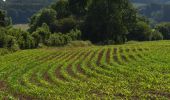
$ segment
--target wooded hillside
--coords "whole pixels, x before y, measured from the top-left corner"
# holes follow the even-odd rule
[[[6,2],[0,1],[0,8],[3,9],[7,10],[8,14],[8,15],[12,17],[14,25],[15,24],[20,23],[24,23],[28,22],[28,18],[30,17],[39,10],[44,7],[48,5],[53,1],[55,0],[7,0]]]
[[[170,0],[131,0],[132,2],[145,3],[165,3],[170,2]]]

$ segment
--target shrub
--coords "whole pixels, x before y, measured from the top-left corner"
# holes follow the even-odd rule
[[[170,23],[161,23],[157,25],[155,29],[160,32],[161,32],[165,40],[166,38],[167,40],[170,39]]]
[[[79,30],[71,30],[70,32],[66,34],[58,33],[51,34],[48,40],[47,41],[47,45],[52,46],[63,46],[67,44],[71,41],[78,40],[81,38],[81,31]]]
[[[63,33],[53,33],[55,34],[51,34],[48,40],[47,44],[50,46],[63,46],[65,43],[64,38],[62,34]]]
[[[7,32],[5,28],[0,28],[0,46],[1,48],[4,47],[4,44],[6,40],[5,37],[6,39],[6,34]]]
[[[8,35],[6,37],[6,41],[4,42],[6,42],[4,46],[7,48],[13,50],[11,51],[15,51],[19,50],[19,47],[17,42],[15,38],[15,37]]]
[[[11,28],[6,31],[8,31],[7,34],[12,36],[16,38],[17,41],[21,36],[22,30],[20,29]]]
[[[10,49],[14,51],[18,50],[19,48],[18,44],[16,40],[16,37],[14,36],[13,35],[10,30],[9,32],[7,28],[0,28],[0,46],[2,49],[2,47]]]
[[[30,35],[34,38],[35,42],[35,46],[38,46],[41,42],[40,43],[41,39],[41,35],[40,37],[39,32],[36,31],[34,32]]]
[[[18,41],[18,43],[21,49],[28,49],[35,48],[36,47],[34,38],[27,32],[24,32],[24,30],[21,34],[21,36]]]
[[[46,42],[48,39],[51,33],[48,25],[44,23],[43,24],[41,27],[37,28],[38,29],[34,32],[32,34],[33,37],[36,42],[35,44],[38,46],[39,43],[43,43],[46,44]]]
[[[8,50],[10,49],[4,48],[0,48],[0,56],[4,56],[3,55],[11,53],[13,51]]]
[[[81,39],[81,35],[82,35],[81,31],[76,29],[77,30],[71,30],[68,34],[68,36],[70,36],[72,40],[80,40]]]
[[[153,30],[152,33],[151,39],[152,38],[151,40],[163,40],[163,36],[162,33],[158,32],[160,31]]]
[[[128,35],[128,40],[133,40],[142,41],[146,41],[151,39],[152,31],[149,25],[145,22],[143,22],[141,21],[137,23],[133,30],[134,31],[131,31]]]
[[[6,42],[5,46],[9,48],[10,47],[17,50],[18,48],[23,49],[28,49],[35,48],[37,47],[35,39],[33,38],[29,32],[23,31],[19,29],[18,29],[11,28],[7,30],[6,28],[7,32],[6,33],[6,39],[5,44]]]
[[[64,44],[68,44],[71,40],[72,42],[72,39],[69,35],[65,34],[63,34],[64,42]]]
[[[71,47],[81,47],[92,46],[93,44],[89,41],[71,41],[71,42],[66,45],[66,46]]]

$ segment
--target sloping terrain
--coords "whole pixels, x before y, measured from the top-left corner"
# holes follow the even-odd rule
[[[170,99],[170,41],[161,41],[157,42],[130,43],[125,45],[97,46],[86,47],[70,48],[53,48],[45,49],[25,50],[3,56],[0,57],[0,99],[15,99],[26,100],[39,99],[43,100],[70,99],[99,99],[103,98],[107,99],[143,99]]]

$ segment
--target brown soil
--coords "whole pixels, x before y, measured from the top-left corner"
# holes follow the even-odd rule
[[[118,49],[116,48],[114,48],[114,50],[113,55],[117,55],[117,53]]]
[[[97,65],[100,65],[100,61],[101,61],[104,51],[103,49],[99,54],[98,57],[97,61]]]
[[[109,65],[110,61],[110,57],[111,49],[109,48],[106,55],[106,61]]]
[[[150,91],[147,93],[152,94],[158,96],[168,97],[166,98],[170,99],[170,93],[168,92],[155,91]]]
[[[7,88],[7,83],[6,85],[5,81],[0,80],[0,91],[5,91]]]
[[[68,74],[74,77],[77,77],[73,71],[72,68],[72,64],[70,64],[69,66],[68,64],[67,70]]]
[[[128,61],[126,57],[123,55],[121,55],[121,59],[125,62],[127,62]]]
[[[122,64],[121,63],[119,60],[117,55],[114,55],[113,57],[114,61],[118,63],[118,64]]]
[[[59,66],[56,70],[56,75],[58,79],[59,77],[59,79],[64,81],[65,79],[63,75],[61,73],[61,67],[63,66]]]

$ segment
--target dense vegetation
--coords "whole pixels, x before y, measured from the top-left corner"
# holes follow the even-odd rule
[[[0,99],[18,99],[23,100],[42,99],[48,99],[52,100],[61,99],[123,99],[159,99],[166,100],[170,99],[170,74],[170,52],[169,41],[162,41],[160,42],[155,42],[133,43],[124,45],[110,46],[97,46],[78,48],[62,48],[58,49],[53,48],[45,49],[25,50],[8,55],[0,56]]]
[[[131,99],[164,100],[170,99],[170,45],[170,41],[153,41],[154,40],[170,40],[170,23],[166,22],[150,25],[150,20],[138,14],[137,11],[128,0],[59,0],[54,3],[40,10],[30,18],[29,27],[24,29],[18,29],[13,27],[12,22],[6,11],[0,9],[0,100],[48,100],[69,99],[77,100],[119,99]],[[35,4],[39,4],[39,0],[20,0],[10,0],[6,3],[20,1],[21,5],[14,6],[16,7],[27,8],[27,4],[22,6],[22,4],[29,2],[34,2]],[[134,42],[136,41],[151,41],[153,42]],[[29,50],[19,50],[21,49],[31,49]],[[0,4],[5,2],[0,2]]]
[[[64,34],[57,32],[52,34],[50,30],[48,25],[46,23],[42,24],[42,26],[37,28],[35,32],[30,33],[26,31],[21,31],[23,30],[19,29],[12,28],[11,21],[9,17],[7,17],[6,11],[0,10],[0,47],[3,48],[7,48],[12,50],[25,49],[36,48],[40,46],[41,44],[41,43],[45,45],[52,46],[62,46],[66,44],[71,41],[75,40],[79,40],[81,37],[81,31],[75,29],[71,30]]]
[[[2,9],[0,12],[0,20],[1,24],[0,33],[1,31],[0,42],[1,40],[0,46],[3,47],[16,50],[21,49],[27,49],[41,47],[42,45],[51,46],[63,46],[67,44],[71,41],[78,40],[89,40],[93,43],[98,44],[121,44],[126,42],[130,40],[145,41],[150,40],[148,41],[155,40],[162,40],[165,35],[159,28],[152,29],[149,24],[148,20],[139,15],[136,10],[131,3],[127,0],[122,0],[116,1],[110,0],[106,1],[100,0],[81,0],[77,1],[71,0],[60,0],[48,7],[42,9],[31,17],[29,25],[30,27],[28,31],[24,31],[19,29],[15,29],[11,27],[11,20],[8,18],[6,13]]]
[[[31,18],[30,29],[29,31],[32,32],[34,31],[44,23],[46,23],[49,27],[49,28],[52,33],[57,32],[66,33],[73,29],[77,29],[81,30],[82,34],[82,39],[91,41],[94,43],[107,44],[120,43],[124,43],[128,40],[150,40],[161,39],[163,38],[161,34],[160,33],[156,31],[152,31],[152,30],[146,20],[137,14],[136,10],[134,9],[132,5],[128,0],[115,1],[91,0],[85,0],[87,1],[82,0],[78,1],[68,0],[69,1],[64,0],[60,0],[54,4],[50,7],[43,9],[36,14]],[[143,38],[140,36],[133,35],[135,34],[139,34],[146,38]],[[141,33],[138,32],[141,31]],[[156,36],[158,37],[153,37]]]

